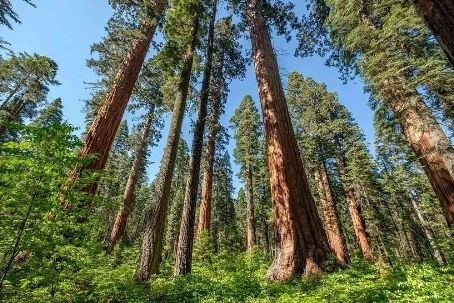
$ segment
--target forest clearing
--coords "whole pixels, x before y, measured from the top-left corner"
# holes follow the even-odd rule
[[[454,302],[454,147],[454,2],[450,0],[139,0],[0,0],[0,302],[330,302]]]

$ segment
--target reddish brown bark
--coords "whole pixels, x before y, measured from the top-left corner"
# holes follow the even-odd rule
[[[150,5],[149,10],[153,12],[153,18],[149,18],[146,22],[141,25],[141,36],[134,40],[126,56],[120,66],[113,82],[105,98],[85,136],[83,145],[79,153],[81,157],[85,157],[89,155],[95,155],[98,157],[89,164],[83,167],[78,166],[71,169],[68,179],[68,185],[63,192],[72,187],[78,178],[83,169],[103,170],[107,160],[111,146],[121,121],[129,99],[133,90],[160,18],[166,6],[167,0],[152,0]],[[96,182],[86,187],[85,191],[89,194],[95,194],[97,187]],[[68,201],[62,201],[63,205],[68,207]]]
[[[193,62],[194,53],[197,43],[197,36],[199,25],[199,19],[195,18],[192,29],[192,40],[183,60],[183,68],[180,75],[180,79],[174,105],[169,133],[160,169],[158,182],[156,185],[153,207],[147,215],[147,222],[145,228],[138,265],[136,269],[136,280],[141,282],[146,281],[154,274],[158,273],[162,255],[165,221],[166,223],[168,203],[176,158],[178,150],[178,144],[180,140],[181,129],[186,105]]]
[[[210,230],[211,219],[212,199],[213,173],[213,169],[216,146],[216,140],[219,130],[219,122],[221,99],[221,76],[217,79],[214,90],[215,90],[213,104],[213,110],[211,119],[210,130],[207,142],[207,149],[203,176],[201,197],[200,206],[197,234],[198,237],[205,232],[209,232]]]
[[[414,151],[428,178],[442,206],[449,227],[454,221],[454,150],[449,140],[425,104],[420,98],[417,92],[407,89],[395,79],[387,79],[385,82],[389,105],[398,119],[404,134],[408,142]]]
[[[246,197],[246,207],[247,211],[246,222],[246,244],[247,250],[251,250],[255,246],[256,242],[256,229],[255,225],[254,206],[254,197],[253,178],[252,165],[249,163],[247,166],[247,171],[246,173],[247,177],[246,188],[247,186]]]
[[[432,32],[442,48],[451,64],[454,66],[454,1],[450,0],[414,0],[417,12]]]
[[[349,213],[352,221],[354,231],[357,244],[364,259],[369,262],[373,260],[373,256],[372,249],[369,242],[369,237],[367,232],[364,218],[362,214],[360,205],[358,200],[358,196],[356,192],[354,187],[349,184],[347,177],[347,172],[344,158],[339,152],[340,148],[341,149],[339,141],[335,139],[336,149],[337,147],[336,156],[336,162],[339,173],[344,190],[345,191],[348,208]]]
[[[198,117],[195,126],[188,172],[183,210],[181,220],[175,264],[174,276],[185,275],[191,272],[192,264],[192,254],[194,238],[195,219],[197,198],[199,183],[200,168],[202,155],[203,140],[204,136],[208,106],[209,86],[211,77],[213,57],[213,44],[215,23],[217,7],[217,0],[212,0],[212,12],[209,29],[206,59],[204,74],[199,105]]]
[[[323,162],[316,171],[315,169],[314,175],[318,190],[323,211],[325,226],[329,244],[336,257],[339,264],[343,266],[347,265],[349,261],[349,256],[343,233],[341,224],[333,197],[331,187],[325,165]]]
[[[292,127],[275,56],[268,31],[260,8],[261,4],[259,0],[247,0],[246,5],[246,13],[252,45],[254,63],[264,121],[267,149],[267,156],[270,179],[274,220],[279,240],[279,248],[273,263],[269,270],[267,275],[270,280],[285,281],[291,278],[294,273],[303,273],[308,276],[322,271],[324,261],[329,251],[327,240],[310,191],[307,179]]]
[[[148,114],[144,123],[141,135],[136,147],[134,159],[129,174],[128,179],[123,196],[121,206],[115,218],[106,249],[109,254],[114,248],[118,240],[124,233],[129,215],[133,204],[135,191],[147,150],[147,146],[148,144],[153,121],[153,117],[155,106],[153,103],[149,110]]]

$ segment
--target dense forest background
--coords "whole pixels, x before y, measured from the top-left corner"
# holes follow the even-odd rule
[[[0,38],[0,301],[11,302],[406,302],[452,302],[453,261],[454,185],[454,151],[452,145],[454,110],[454,6],[448,1],[312,0],[303,5],[279,0],[205,0],[110,0],[111,12],[102,37],[92,44],[86,62],[95,77],[83,83],[89,93],[81,106],[69,105],[55,94],[60,83],[58,62],[46,55],[22,51],[6,38]],[[0,1],[1,31],[12,31],[21,24],[21,7],[40,7],[39,1]],[[305,73],[327,71],[344,82],[337,93]],[[83,110],[84,122],[70,124],[73,109]],[[285,70],[277,64],[294,54]],[[365,89],[363,94],[348,93],[349,87]]]

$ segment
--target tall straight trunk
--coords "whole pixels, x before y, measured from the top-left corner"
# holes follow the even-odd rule
[[[252,45],[254,64],[259,91],[266,135],[267,155],[272,196],[273,214],[279,238],[279,248],[273,263],[267,274],[269,279],[279,281],[285,281],[290,279],[294,273],[303,273],[308,276],[322,271],[324,267],[324,262],[329,252],[329,247],[309,186],[290,120],[289,114],[279,73],[277,62],[267,27],[262,12],[260,0],[246,0],[246,13]]]
[[[442,206],[449,227],[454,221],[454,150],[449,140],[438,123],[422,100],[416,91],[406,89],[403,85],[394,82],[394,79],[386,79],[384,83],[386,87],[387,94],[390,98],[388,103],[398,120],[405,136],[408,142],[414,151],[430,182]]]
[[[349,256],[343,233],[341,223],[338,215],[336,206],[333,198],[331,186],[329,182],[329,178],[326,169],[325,163],[322,162],[318,169],[316,169],[314,174],[320,198],[320,202],[322,206],[328,241],[332,251],[334,252],[339,264],[343,266],[347,265],[349,261]]]
[[[129,99],[133,90],[154,34],[167,4],[167,0],[150,0],[148,11],[153,12],[153,17],[148,19],[141,26],[141,35],[132,44],[127,54],[118,69],[118,71],[101,107],[99,108],[95,117],[85,136],[83,145],[79,153],[81,157],[85,157],[89,155],[95,155],[98,157],[89,164],[83,167],[78,166],[71,169],[68,177],[69,181],[68,188],[64,188],[63,192],[71,187],[79,177],[80,172],[84,169],[103,170],[107,160],[111,146],[121,121]],[[86,187],[85,191],[89,194],[93,195],[98,187],[96,182]],[[63,200],[63,205],[68,206],[68,202]]]
[[[205,232],[210,232],[212,204],[213,171],[214,162],[216,147],[216,139],[219,132],[219,121],[221,102],[222,79],[219,75],[214,88],[213,105],[213,109],[211,119],[210,131],[207,142],[207,148],[204,168],[199,216],[197,232],[198,237]],[[222,72],[222,64],[221,63],[220,69]]]
[[[454,29],[454,1],[450,0],[414,0],[417,12],[432,32],[447,56],[454,68],[454,35],[453,37]]]
[[[205,65],[204,74],[199,105],[198,117],[195,126],[188,172],[183,209],[181,220],[180,227],[174,272],[175,276],[185,275],[191,272],[195,222],[196,206],[199,183],[199,177],[205,128],[207,115],[209,91],[209,86],[211,77],[213,56],[213,44],[215,23],[217,7],[217,0],[212,0],[212,13],[209,28],[208,40]]]
[[[142,166],[144,162],[152,126],[155,107],[155,104],[151,104],[145,121],[141,135],[136,147],[134,159],[131,167],[124,192],[120,209],[117,213],[111,231],[106,249],[108,253],[112,252],[118,240],[124,233],[129,215],[133,204],[135,191],[139,178]]]
[[[246,195],[246,207],[247,211],[246,222],[246,238],[247,250],[251,250],[256,243],[256,231],[254,211],[254,199],[253,178],[252,165],[249,163],[247,166],[246,178],[247,176],[246,184],[247,188]]]
[[[161,164],[159,175],[159,180],[156,185],[153,207],[147,215],[147,221],[144,232],[139,261],[136,270],[136,281],[147,281],[151,275],[158,273],[161,260],[162,253],[165,224],[167,216],[168,202],[170,193],[176,158],[178,151],[178,145],[180,140],[181,130],[187,99],[192,69],[194,52],[197,44],[197,36],[199,25],[199,21],[196,16],[192,28],[192,41],[184,57],[183,66],[180,76],[177,93],[175,99],[171,122],[168,136],[163,158]]]
[[[433,231],[430,228],[419,208],[418,203],[414,200],[416,199],[411,198],[411,202],[414,210],[417,216],[424,233],[429,243],[434,259],[441,265],[446,265],[446,260],[443,254],[438,246],[435,242]]]
[[[345,161],[341,152],[340,142],[336,137],[335,141],[336,147],[336,162],[342,184],[346,195],[346,199],[349,213],[351,218],[357,244],[364,259],[369,262],[373,260],[373,256],[372,249],[369,242],[369,236],[367,232],[364,218],[362,214],[360,204],[358,200],[358,196],[353,186],[349,185],[346,168]]]

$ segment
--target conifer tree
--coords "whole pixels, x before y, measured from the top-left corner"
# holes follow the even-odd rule
[[[301,75],[297,73],[291,73],[289,77],[288,84],[287,98],[293,118],[293,124],[297,130],[297,137],[303,151],[303,156],[307,168],[312,171],[317,189],[319,198],[323,211],[323,216],[329,243],[339,263],[345,265],[349,262],[349,257],[339,213],[338,199],[334,194],[328,171],[327,161],[332,155],[332,134],[336,130],[330,120],[330,113],[337,104],[334,95],[328,93],[325,86],[317,83],[310,78],[305,78]]]
[[[266,137],[268,160],[275,224],[279,238],[277,242],[280,246],[273,263],[267,274],[270,279],[278,281],[285,281],[291,278],[294,273],[300,273],[308,276],[323,271],[323,263],[329,251],[326,237],[312,197],[292,127],[280,77],[276,57],[271,42],[269,24],[275,23],[279,34],[287,34],[289,26],[296,25],[295,17],[291,10],[293,6],[286,2],[272,2],[257,0],[249,0],[240,6],[249,30],[252,46],[252,53],[262,109]]]
[[[254,213],[254,181],[256,173],[255,164],[258,160],[259,153],[260,119],[258,111],[254,104],[252,97],[248,95],[244,97],[238,108],[235,111],[234,115],[230,120],[235,130],[235,137],[236,144],[234,154],[236,160],[241,166],[239,175],[241,176],[245,184],[246,204],[246,247],[250,251],[256,243],[256,225]]]
[[[210,7],[210,20],[208,28],[208,37],[206,53],[206,58],[200,96],[197,120],[194,126],[194,130],[188,174],[179,234],[177,248],[174,273],[175,276],[185,275],[191,272],[192,264],[192,255],[194,236],[197,196],[199,188],[199,178],[202,155],[203,141],[207,117],[209,93],[213,62],[214,35],[217,7],[218,3],[217,0],[212,0]]]
[[[111,2],[114,8],[121,14],[132,10],[135,18],[138,22],[135,28],[135,36],[130,43],[128,50],[122,58],[121,62],[116,68],[115,75],[106,92],[102,104],[97,111],[96,115],[86,133],[84,139],[84,144],[80,151],[82,157],[89,155],[96,155],[97,159],[85,167],[74,167],[69,174],[69,183],[67,187],[71,187],[73,182],[77,180],[81,169],[89,169],[102,170],[105,166],[111,146],[138,77],[152,39],[160,20],[166,6],[166,0],[151,0],[138,3],[130,0],[124,1],[118,1],[116,0]],[[97,185],[94,183],[86,188],[86,193],[93,194],[96,192]],[[67,200],[62,202],[67,205]]]
[[[445,213],[446,220],[449,226],[454,222],[454,173],[452,169],[454,158],[452,145],[420,93],[420,86],[436,87],[431,83],[429,71],[447,69],[446,63],[437,56],[440,50],[430,44],[429,33],[416,14],[411,3],[390,0],[378,5],[364,0],[358,9],[356,1],[344,1],[330,0],[328,1],[316,1],[314,7],[325,6],[324,14],[320,14],[318,10],[313,10],[315,16],[310,20],[319,27],[326,26],[326,30],[330,33],[329,39],[314,39],[332,47],[330,63],[337,65],[344,71],[354,70],[361,73],[375,101],[383,104],[391,110],[399,121],[401,130],[424,170],[432,186]],[[306,35],[301,35],[301,51],[310,53],[312,43],[306,44]],[[386,5],[390,9],[382,10]],[[322,37],[326,31],[320,31]],[[448,105],[445,109],[452,107]]]
[[[60,85],[56,78],[58,67],[54,61],[47,57],[36,54],[31,55],[27,53],[20,53],[17,55],[13,54],[7,59],[0,59],[0,96],[1,100],[0,111],[0,135],[5,136],[7,122],[23,122],[24,119],[32,119],[37,113],[36,108],[46,100],[50,85]]]
[[[134,157],[123,196],[120,208],[113,223],[111,232],[107,246],[107,251],[111,252],[119,238],[125,231],[128,218],[130,212],[133,204],[135,191],[137,186],[147,158],[148,147],[155,138],[157,134],[158,121],[156,121],[162,106],[162,93],[161,93],[162,79],[159,69],[156,68],[154,63],[151,59],[145,66],[139,78],[133,97],[133,106],[135,110],[144,109],[146,112],[141,125],[142,131],[137,141],[134,152]]]
[[[39,112],[38,116],[33,120],[32,125],[40,127],[48,127],[54,125],[63,123],[63,106],[61,98],[57,98]]]
[[[167,51],[172,51],[172,56],[176,62],[179,54],[183,55],[181,62],[179,64],[180,72],[174,104],[169,132],[163,158],[161,164],[158,180],[156,184],[153,207],[147,215],[147,222],[144,233],[138,265],[136,271],[136,279],[139,281],[145,281],[149,279],[151,275],[158,272],[162,256],[163,242],[168,203],[178,146],[181,133],[181,128],[188,94],[194,55],[198,43],[199,19],[200,8],[198,4],[191,1],[175,1],[167,16],[167,21],[166,26],[173,30],[168,32],[168,38]],[[182,28],[181,24],[190,24],[189,28]]]
[[[215,36],[215,54],[213,66],[213,79],[210,88],[210,96],[212,100],[210,108],[210,114],[208,122],[209,132],[206,144],[206,148],[201,196],[199,217],[197,231],[198,236],[205,232],[209,233],[210,229],[212,206],[213,168],[215,155],[217,150],[216,143],[220,129],[219,120],[223,113],[228,91],[228,82],[234,78],[243,76],[245,71],[245,64],[240,51],[240,47],[238,42],[239,34],[238,28],[233,25],[231,18],[224,18],[217,22]]]

